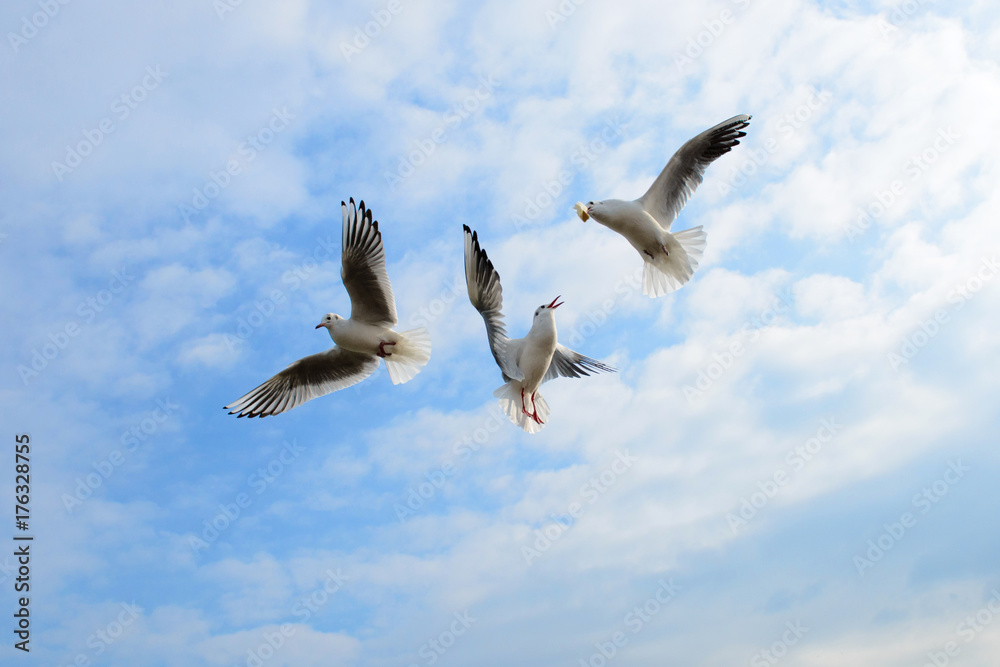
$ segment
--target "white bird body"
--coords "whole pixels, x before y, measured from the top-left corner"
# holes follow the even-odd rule
[[[557,347],[557,333],[553,307],[544,307],[536,311],[531,328],[524,338],[512,340],[508,343],[515,352],[515,361],[524,378],[519,381],[526,394],[534,394],[543,382]]]
[[[600,202],[599,219],[595,217],[598,222],[624,236],[641,255],[653,256],[663,252],[662,248],[670,236],[659,224],[653,216],[635,201],[611,199]],[[599,204],[595,204],[590,207],[592,211]]]
[[[333,323],[326,327],[332,340],[341,348],[359,353],[380,355],[380,346],[395,345],[402,335],[388,328],[349,319],[345,319],[335,314],[335,319]],[[324,326],[322,322],[317,328]]]
[[[226,407],[239,416],[262,417],[281,413],[319,396],[356,384],[371,375],[378,366],[378,359],[383,358],[393,384],[405,383],[417,375],[430,358],[431,344],[426,330],[422,328],[400,333],[391,329],[397,322],[394,298],[385,268],[385,254],[377,222],[361,201],[360,214],[352,198],[349,207],[342,201],[342,262],[341,275],[352,303],[352,316],[348,319],[329,312],[315,328],[326,328],[336,346],[324,352],[302,358]]]
[[[576,352],[559,344],[554,312],[561,304],[557,298],[536,308],[530,330],[523,338],[511,339],[507,337],[502,312],[502,291],[498,274],[479,244],[477,234],[464,225],[466,278],[470,301],[484,319],[491,351],[505,381],[494,393],[508,418],[528,433],[538,432],[546,423],[549,412],[547,403],[538,391],[541,384],[558,376],[573,377],[587,376],[594,372],[615,372],[613,368]]]
[[[750,115],[739,115],[725,121],[689,140],[672,157],[646,193],[635,201],[612,199],[575,205],[578,214],[584,222],[591,217],[601,224],[624,236],[644,259],[643,294],[658,297],[677,289],[690,280],[699,263],[705,247],[706,235],[701,226],[675,233],[670,232],[671,225],[688,199],[702,181],[705,168],[713,161],[733,148],[746,133],[741,130],[749,125]]]

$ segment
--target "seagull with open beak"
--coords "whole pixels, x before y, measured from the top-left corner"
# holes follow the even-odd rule
[[[538,390],[541,384],[556,377],[579,377],[598,372],[615,372],[614,368],[578,353],[558,343],[554,312],[561,304],[558,296],[549,303],[536,308],[530,330],[524,338],[508,339],[502,312],[502,292],[499,275],[479,243],[477,234],[465,225],[465,263],[467,287],[471,303],[484,319],[491,351],[506,383],[494,392],[503,410],[510,420],[529,433],[536,433],[546,424],[549,408]]]

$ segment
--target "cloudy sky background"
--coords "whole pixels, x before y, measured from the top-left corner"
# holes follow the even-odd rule
[[[60,4],[19,0],[0,9],[3,104],[0,227],[2,417],[12,462],[15,433],[32,436],[32,640],[30,657],[15,650],[9,629],[0,656],[5,664],[213,665],[772,665],[994,665],[1000,646],[997,504],[1000,359],[996,102],[1000,101],[1000,10],[991,2],[608,2],[215,2]],[[238,421],[220,409],[289,363],[331,344],[315,326],[324,313],[350,311],[339,276],[340,200],[364,198],[381,224],[402,328],[426,324],[434,336],[433,360],[413,382],[394,388],[385,374],[275,418]],[[714,164],[674,228],[705,224],[709,243],[701,269],[682,291],[654,302],[633,288],[641,260],[622,238],[572,215],[574,201],[640,195],[683,140],[737,113],[754,114],[744,143]],[[522,336],[536,306],[562,294],[558,325],[562,342],[622,369],[615,375],[546,384],[551,423],[534,437],[499,418],[491,391],[501,382],[461,277],[461,224],[475,228],[503,278],[508,328]],[[1,564],[3,614],[14,624],[13,557]],[[0,483],[13,536],[13,470],[6,464]]]

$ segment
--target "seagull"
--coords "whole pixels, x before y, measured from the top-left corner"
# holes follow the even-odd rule
[[[574,205],[578,215],[585,223],[589,217],[624,236],[643,258],[644,262],[642,293],[654,297],[662,296],[681,287],[690,279],[698,265],[705,247],[706,235],[701,225],[674,233],[669,232],[672,223],[702,180],[705,169],[713,161],[733,148],[746,133],[741,131],[749,125],[751,115],[742,114],[733,117],[705,131],[686,142],[672,157],[646,193],[635,201],[613,199]]]
[[[501,371],[505,384],[493,392],[503,410],[510,420],[528,433],[538,432],[545,424],[549,413],[549,406],[538,391],[540,384],[559,376],[578,378],[598,372],[616,372],[614,368],[578,353],[558,343],[554,312],[561,304],[559,295],[549,303],[540,305],[534,312],[531,328],[525,338],[508,339],[502,313],[502,291],[499,275],[479,243],[477,233],[463,224],[465,240],[465,269],[468,292],[471,303],[483,317],[492,354]]]
[[[335,313],[327,313],[315,329],[325,328],[336,345],[327,351],[302,358],[225,408],[241,417],[264,417],[288,411],[312,399],[356,384],[374,373],[382,358],[393,384],[405,383],[417,375],[430,358],[431,344],[427,330],[423,328],[397,333],[391,328],[397,324],[394,297],[386,271],[384,247],[378,225],[362,199],[358,210],[352,197],[349,206],[342,201],[342,279],[352,303],[351,317],[347,319]]]

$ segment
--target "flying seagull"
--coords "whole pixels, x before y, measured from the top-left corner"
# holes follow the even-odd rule
[[[525,338],[508,339],[502,313],[502,291],[499,275],[479,243],[477,234],[464,224],[466,282],[471,303],[483,317],[492,354],[501,370],[505,384],[494,392],[503,410],[510,420],[529,433],[538,432],[546,423],[549,412],[548,404],[537,390],[541,384],[558,376],[573,377],[587,376],[597,372],[616,372],[614,368],[578,353],[558,343],[554,312],[562,303],[557,303],[559,296],[535,310],[531,327]]]
[[[673,156],[645,194],[635,201],[612,199],[584,204],[578,202],[574,208],[585,223],[589,217],[624,236],[643,258],[644,262],[642,293],[656,298],[679,288],[689,280],[697,267],[705,247],[706,235],[701,225],[674,234],[669,231],[672,223],[702,180],[705,169],[713,161],[733,148],[746,133],[741,131],[749,125],[750,115],[742,114],[731,118],[703,132],[685,143]]]
[[[346,319],[335,313],[327,313],[315,329],[326,328],[336,345],[327,351],[302,358],[225,408],[241,417],[262,417],[282,413],[317,397],[354,385],[371,375],[378,368],[378,359],[382,358],[393,384],[405,383],[417,375],[430,358],[431,342],[425,328],[398,333],[391,329],[397,322],[394,298],[385,265],[385,254],[378,223],[361,200],[359,211],[351,197],[349,206],[342,201],[342,279],[352,303],[351,317]]]

